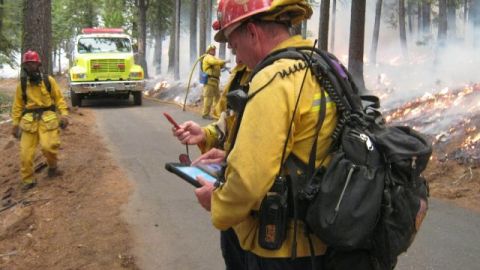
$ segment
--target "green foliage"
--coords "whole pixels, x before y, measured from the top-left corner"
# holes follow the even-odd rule
[[[4,4],[0,8],[4,10],[0,18],[2,27],[0,29],[0,64],[7,64],[14,68],[18,66],[18,64],[15,59],[15,55],[19,53],[21,32],[21,22],[22,24],[21,9],[22,1],[14,0],[3,0]]]
[[[11,106],[10,106],[12,102],[12,97],[0,92],[0,115],[1,113],[5,113],[11,110]]]
[[[125,12],[124,12],[126,5],[126,1],[124,0],[104,0],[102,13],[102,17],[104,22],[104,26],[107,27],[119,28],[123,28],[125,24]]]
[[[150,7],[147,14],[147,24],[150,31],[153,34],[160,33],[158,34],[164,35],[168,30],[173,22],[171,22],[173,11],[174,13],[174,2],[170,0],[150,0]],[[190,7],[189,1],[182,1],[182,9],[186,9]]]

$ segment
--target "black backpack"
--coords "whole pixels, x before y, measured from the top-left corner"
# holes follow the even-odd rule
[[[362,249],[369,250],[377,269],[394,269],[398,255],[405,251],[410,246],[427,210],[428,185],[420,175],[426,167],[432,152],[431,144],[426,137],[410,128],[402,126],[387,126],[379,110],[379,98],[372,96],[359,96],[359,88],[343,65],[332,55],[311,47],[283,49],[272,53],[253,70],[252,75],[279,59],[285,58],[302,60],[306,63],[318,80],[320,84],[337,106],[338,118],[337,125],[332,135],[333,143],[329,151],[332,156],[329,166],[315,168],[317,141],[313,142],[308,164],[303,164],[291,154],[283,165],[291,172],[301,171],[301,174],[289,173],[289,210],[291,218],[304,221],[310,231],[322,240],[332,250],[344,251]],[[326,107],[323,91],[316,131],[318,135],[324,120]]]

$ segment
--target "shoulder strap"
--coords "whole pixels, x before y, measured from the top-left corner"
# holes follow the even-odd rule
[[[49,79],[49,75],[45,73],[46,74],[42,74],[43,81],[46,87],[48,92],[51,93],[51,84]]]
[[[23,98],[24,105],[26,105],[27,101],[27,96],[26,92],[27,84],[27,76],[21,76],[20,80],[21,82],[22,100]]]
[[[28,77],[26,76],[21,76],[20,80],[21,84],[22,98],[25,105],[27,102],[27,92],[26,94],[27,87],[27,83]],[[49,75],[47,74],[42,74],[42,78],[45,86],[46,88],[50,95],[51,93],[51,83],[49,79]]]

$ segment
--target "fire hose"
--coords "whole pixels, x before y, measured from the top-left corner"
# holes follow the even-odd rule
[[[184,101],[183,106],[183,111],[185,111],[186,107],[186,103],[189,92],[192,76],[197,65],[205,55],[200,55],[196,60],[192,68],[190,73],[188,82],[186,92]]]

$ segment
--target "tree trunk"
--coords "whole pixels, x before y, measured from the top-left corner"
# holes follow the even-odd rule
[[[335,0],[333,0],[332,13],[331,29],[330,38],[330,50],[333,54],[335,47],[335,41],[336,23],[336,7],[337,1]]]
[[[200,1],[199,10],[199,15],[198,13],[199,19],[199,55],[201,55],[205,53],[206,47],[206,9],[207,4],[206,1]]]
[[[417,40],[420,40],[421,38],[422,28],[423,30],[422,23],[422,5],[421,1],[418,1],[417,4],[417,17],[418,15],[417,22]]]
[[[0,0],[0,33],[3,33],[3,28],[4,12],[4,0]]]
[[[470,20],[473,22],[474,48],[480,48],[480,0],[472,0],[470,8],[471,10],[470,16]]]
[[[439,18],[438,37],[438,42],[441,48],[445,45],[447,34],[447,0],[439,0]]]
[[[174,58],[174,79],[179,81],[180,77],[180,73],[179,69],[180,61],[179,62],[180,56],[180,49],[179,51],[180,45],[180,16],[181,4],[181,0],[176,0],[175,3],[175,21],[174,19],[175,25],[175,37]]]
[[[154,36],[155,40],[153,62],[154,60],[155,73],[158,74],[156,75],[161,74],[162,54],[162,48],[163,50],[162,42],[162,38],[163,40],[162,34],[158,31],[156,31]]]
[[[58,50],[58,74],[61,75],[62,73],[61,58],[61,47],[59,47]]]
[[[197,51],[197,9],[198,1],[196,0],[191,0],[190,11],[190,63],[193,64],[196,60],[198,56]]]
[[[413,1],[411,0],[407,0],[407,12],[408,24],[409,34],[411,35],[413,32],[413,15],[414,11],[413,6]]]
[[[400,39],[402,51],[403,56],[406,57],[408,56],[407,45],[406,31],[405,22],[405,0],[400,0],[398,1],[399,5],[399,29]]]
[[[206,3],[206,26],[205,24],[206,30],[206,43],[210,43],[212,39],[211,37],[212,21],[212,17],[213,1],[211,0],[207,0],[205,1]]]
[[[468,4],[469,0],[464,0],[464,8],[463,12],[464,20],[464,30],[468,22]]]
[[[374,64],[376,64],[376,59],[378,46],[379,36],[380,27],[381,19],[381,15],[383,0],[377,0],[376,4],[375,15],[375,20],[373,33],[371,50],[370,55],[370,61]]]
[[[52,68],[51,55],[52,51],[51,46],[52,35],[51,24],[51,0],[41,0],[31,1],[25,0],[23,7],[23,24],[22,47],[21,49],[22,53],[30,49],[37,51],[41,59],[43,72],[52,74]]]
[[[351,14],[350,37],[349,46],[349,54],[348,69],[358,84],[362,93],[364,92],[365,86],[363,74],[363,64],[364,46],[365,16],[366,0],[356,0],[352,1]]]
[[[430,0],[422,0],[422,25],[423,31],[422,31],[425,38],[431,35],[431,5],[429,1]]]
[[[145,77],[146,78],[148,78],[148,70],[146,60],[146,32],[147,24],[146,26],[147,15],[147,11],[149,4],[149,0],[138,0],[139,23],[138,28],[139,26],[138,37],[138,60],[144,71]]]
[[[453,40],[456,39],[456,5],[455,0],[448,0],[447,3],[447,35],[449,40]]]
[[[173,73],[174,71],[174,60],[175,40],[175,23],[173,23],[170,25],[169,34],[170,37],[169,42],[168,55],[169,59],[168,66],[168,73]],[[175,22],[175,12],[172,12],[172,22]],[[172,0],[174,1],[176,0]]]
[[[318,36],[319,41],[318,42],[318,47],[322,50],[327,51],[328,49],[328,39],[329,23],[330,1],[331,0],[323,0],[321,1],[320,12],[319,31]]]

